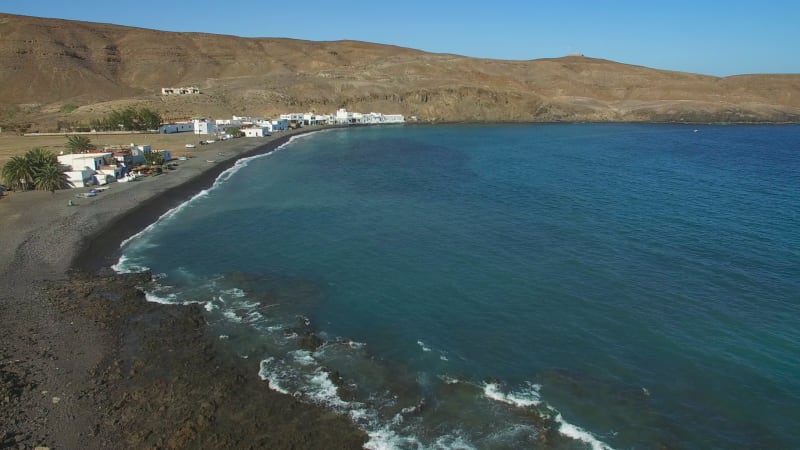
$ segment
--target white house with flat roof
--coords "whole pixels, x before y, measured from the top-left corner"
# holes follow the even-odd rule
[[[163,124],[158,128],[159,133],[164,134],[168,134],[184,132],[189,132],[193,131],[194,127],[193,123],[189,122],[176,122],[178,123]]]
[[[405,121],[404,116],[401,114],[385,114],[387,115],[383,115],[383,123],[404,123]]]
[[[264,126],[252,126],[254,127],[243,128],[239,129],[244,133],[245,137],[263,137],[272,135],[269,128]]]
[[[59,155],[57,156],[59,163],[63,168],[68,180],[74,188],[84,187],[96,184],[106,184],[108,174],[116,179],[116,162],[110,152],[102,153],[84,153]],[[114,161],[111,165],[107,163]]]
[[[300,123],[302,123],[304,117],[304,113],[289,113],[287,114],[282,114],[280,115],[280,119],[285,119],[289,121],[294,121]]]
[[[221,131],[223,131],[227,128],[232,127],[239,127],[243,126],[247,122],[249,118],[241,118],[234,116],[232,119],[217,119],[215,122],[216,128]]]
[[[206,118],[196,118],[192,119],[193,125],[194,134],[202,135],[213,134],[217,134],[217,128],[216,123],[212,119]]]
[[[322,123],[319,116],[313,113],[307,113],[303,114],[303,123],[304,125],[313,126]]]

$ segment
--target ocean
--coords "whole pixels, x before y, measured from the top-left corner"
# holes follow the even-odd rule
[[[146,293],[151,302],[203,304],[213,333],[254,364],[266,388],[284,392],[347,415],[370,435],[369,449],[640,449],[663,448],[707,449],[800,448],[800,186],[800,126],[583,124],[535,125],[481,125],[397,126],[326,130],[297,137],[270,154],[242,160],[212,186],[124,243],[117,271],[151,269],[157,277]]]

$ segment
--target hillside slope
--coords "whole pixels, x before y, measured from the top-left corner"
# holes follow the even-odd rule
[[[232,114],[272,115],[290,111],[332,112],[339,107],[366,112],[403,113],[431,121],[646,121],[800,122],[800,75],[748,75],[722,78],[659,70],[578,56],[527,61],[477,59],[353,41],[317,42],[286,39],[251,38],[195,33],[175,33],[111,25],[0,14],[0,124],[29,121],[44,124],[58,120],[77,122],[100,116],[111,109],[130,105],[154,107],[166,117],[178,119],[194,115],[228,116]],[[161,97],[160,88],[189,85],[201,87],[200,96]]]

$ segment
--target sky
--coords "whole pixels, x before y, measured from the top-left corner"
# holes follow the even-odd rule
[[[174,2],[146,0],[128,1],[0,0],[0,12],[14,14],[107,23],[170,31],[201,32],[249,37],[282,37],[320,41],[348,39],[408,47],[430,52],[455,54],[483,58],[521,60],[557,57],[578,53],[588,56],[655,68],[722,76],[757,73],[800,73],[800,1],[796,0],[694,0],[635,0],[562,0],[546,2],[533,0],[480,1],[464,0],[333,1],[327,0],[232,2],[196,0]]]

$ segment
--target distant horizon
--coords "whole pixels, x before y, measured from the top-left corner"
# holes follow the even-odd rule
[[[322,2],[307,2],[297,9],[221,9],[218,3],[201,0],[194,2],[192,8],[164,10],[162,4],[149,0],[109,7],[106,3],[90,0],[76,5],[50,0],[5,5],[0,12],[36,17],[100,23],[164,31],[230,35],[246,38],[283,38],[318,42],[347,40],[402,47],[430,53],[450,54],[472,58],[523,61],[578,55],[657,69],[722,77],[753,74],[800,74],[800,60],[788,56],[800,53],[800,29],[793,22],[800,14],[800,4],[782,0],[763,5],[742,5],[710,0],[692,2],[681,0],[665,5],[652,5],[626,0],[603,6],[577,0],[569,0],[560,4],[536,7],[523,1],[509,0],[500,8],[465,7],[463,2],[424,3],[416,0],[406,1],[401,9],[377,6],[367,2],[350,2],[346,9]]]

